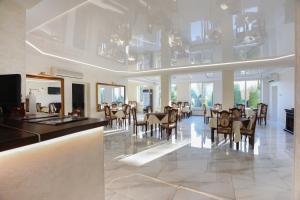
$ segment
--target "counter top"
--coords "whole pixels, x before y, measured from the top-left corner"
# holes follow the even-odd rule
[[[106,126],[108,122],[105,120],[98,119],[94,119],[90,118],[90,119],[52,126],[54,125],[48,125],[35,123],[31,123],[21,120],[14,120],[10,119],[4,120],[0,123],[0,151],[2,151],[19,147],[39,142],[51,139],[82,131],[99,127]]]

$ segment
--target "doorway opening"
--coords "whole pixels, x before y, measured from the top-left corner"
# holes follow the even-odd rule
[[[72,110],[75,111],[79,112],[81,116],[84,116],[85,110],[85,85],[83,84],[72,83]]]

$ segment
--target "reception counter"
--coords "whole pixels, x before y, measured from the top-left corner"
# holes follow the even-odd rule
[[[60,199],[69,200],[95,199],[100,200],[104,200],[104,167],[103,128],[107,123],[107,121],[96,119],[89,119],[81,121],[68,123],[54,126],[27,122],[22,120],[4,120],[0,124],[0,200],[38,200],[42,199],[47,200],[56,200]]]

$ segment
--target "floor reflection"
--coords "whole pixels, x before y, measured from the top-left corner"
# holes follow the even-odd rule
[[[154,197],[149,194],[153,187],[158,187],[157,193],[162,194],[161,198],[153,196],[157,199],[212,199],[211,197],[194,195],[193,190],[222,199],[261,199],[265,200],[272,199],[291,199],[292,189],[293,143],[293,136],[282,131],[282,127],[277,123],[270,122],[267,126],[257,126],[254,150],[249,146],[248,141],[243,138],[237,151],[235,144],[232,149],[229,144],[229,140],[225,141],[223,136],[216,137],[216,142],[211,144],[210,129],[203,121],[203,117],[193,117],[180,121],[178,131],[178,140],[173,134],[169,141],[160,138],[159,130],[154,131],[154,136],[150,137],[150,132],[146,135],[143,130],[139,130],[137,137],[132,131],[132,127],[121,130],[105,132],[105,182],[110,183],[106,187],[106,199],[152,199],[144,196]],[[143,180],[132,185],[128,186],[128,181],[134,181],[131,174],[138,174],[163,181],[166,183],[191,189],[178,192],[167,187],[151,183],[147,180]],[[132,177],[125,180],[120,178],[125,176]]]

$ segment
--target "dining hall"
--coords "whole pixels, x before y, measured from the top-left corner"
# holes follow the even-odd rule
[[[48,0],[0,0],[0,200],[219,200],[300,200],[300,125],[299,120],[300,78],[300,0]]]

